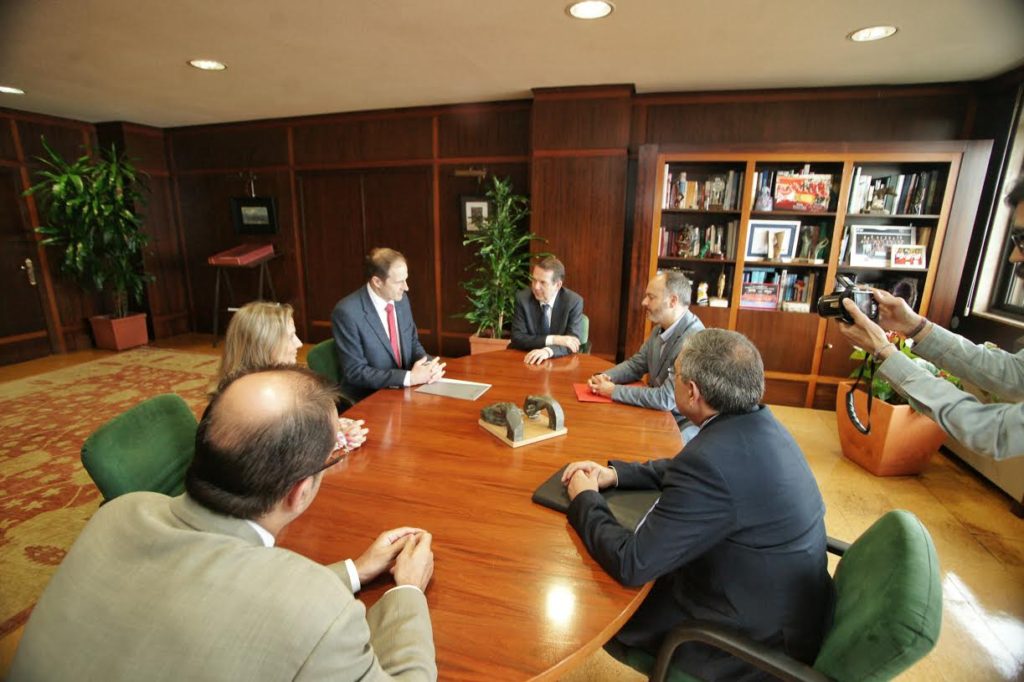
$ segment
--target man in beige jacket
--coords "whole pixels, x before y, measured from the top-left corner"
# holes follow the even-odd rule
[[[251,372],[228,382],[213,399],[197,430],[195,458],[186,476],[186,494],[173,499],[154,493],[129,493],[102,507],[84,529],[41,597],[27,625],[11,671],[11,680],[384,680],[435,680],[437,676],[431,626],[424,592],[434,569],[430,534],[412,527],[383,532],[359,559],[325,566],[273,545],[278,532],[305,511],[316,496],[325,469],[341,458],[335,449],[337,421],[333,393],[313,373],[292,367]],[[361,583],[374,579],[391,568],[397,585],[368,611],[353,595]]]

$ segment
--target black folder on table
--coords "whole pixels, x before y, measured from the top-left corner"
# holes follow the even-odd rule
[[[607,502],[609,509],[622,526],[633,531],[661,495],[660,490],[633,490],[609,488],[601,492]],[[565,487],[560,480],[566,467],[563,466],[533,493],[532,502],[565,513],[568,509],[570,501]]]

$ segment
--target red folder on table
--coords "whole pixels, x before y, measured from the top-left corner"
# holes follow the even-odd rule
[[[576,394],[577,399],[581,402],[602,403],[613,403],[612,399],[599,394],[592,393],[589,387],[586,383],[574,383],[573,388]],[[645,387],[645,383],[637,381],[625,385],[628,386]]]

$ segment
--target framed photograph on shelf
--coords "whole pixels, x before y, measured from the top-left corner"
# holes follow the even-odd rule
[[[479,231],[481,225],[491,216],[492,208],[490,201],[486,197],[476,196],[460,196],[460,215],[462,223],[462,229],[464,233]]]
[[[828,174],[784,174],[780,173],[776,180],[774,210],[789,210],[813,212],[828,212],[830,195],[832,184],[832,176]]]
[[[900,245],[892,246],[890,250],[890,267],[897,268],[909,268],[922,269],[926,268],[926,246],[914,244],[912,245]]]
[[[797,252],[800,221],[750,219],[749,224],[745,260],[786,260],[794,258]]]
[[[912,226],[878,225],[850,225],[850,266],[885,267],[890,267],[890,253],[893,247],[916,245],[916,228]]]

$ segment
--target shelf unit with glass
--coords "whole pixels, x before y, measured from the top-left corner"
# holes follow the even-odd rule
[[[647,278],[659,270],[674,268],[684,271],[695,284],[691,308],[707,326],[739,330],[758,346],[766,367],[766,402],[821,407],[834,405],[836,385],[854,369],[848,344],[833,321],[816,315],[816,299],[835,290],[837,273],[856,282],[886,288],[906,297],[917,311],[928,314],[967,142],[924,143],[784,145],[745,149],[680,149],[653,146],[640,156],[656,166],[648,175],[650,192],[638,196],[638,201],[653,201]],[[968,221],[956,228],[970,230],[973,224],[973,210]],[[976,208],[977,196],[964,198]]]

